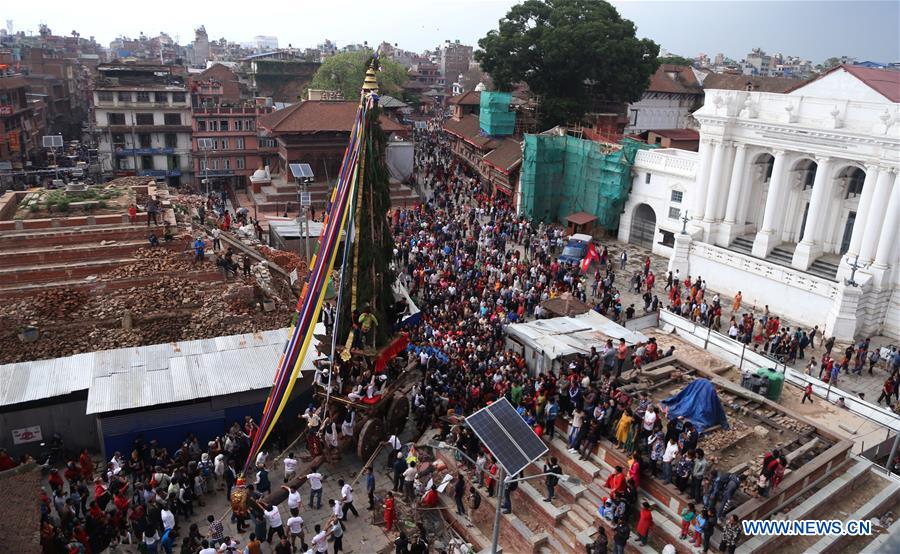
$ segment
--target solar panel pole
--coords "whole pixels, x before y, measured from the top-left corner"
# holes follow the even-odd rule
[[[497,554],[498,551],[499,533],[501,521],[501,509],[505,491],[506,485],[505,473],[502,465],[498,464],[499,468],[498,475],[498,489],[497,502],[492,537],[491,554]]]

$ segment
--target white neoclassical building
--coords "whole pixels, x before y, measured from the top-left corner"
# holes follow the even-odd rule
[[[745,300],[808,324],[826,325],[826,332],[846,340],[859,335],[883,334],[900,339],[900,137],[900,71],[840,66],[785,93],[706,89],[704,106],[693,114],[701,126],[701,145],[698,153],[667,149],[638,152],[633,187],[620,223],[619,239],[644,245],[672,258],[672,266],[707,279],[712,287],[730,294],[741,290]],[[852,275],[851,265],[858,260],[859,269]]]

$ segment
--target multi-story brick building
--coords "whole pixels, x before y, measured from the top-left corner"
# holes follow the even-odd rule
[[[33,104],[29,102],[26,95],[27,89],[27,84],[23,76],[19,74],[0,72],[0,162],[8,163],[8,169],[19,170],[25,169],[29,163],[37,163],[38,159],[42,154],[41,137],[42,130],[35,116]]]
[[[173,187],[194,179],[191,158],[191,101],[183,78],[175,74],[171,66],[124,63],[112,63],[98,65],[98,75],[93,89],[94,122],[98,138],[98,149],[105,172],[118,176],[135,175],[150,176],[166,180]]]
[[[237,76],[228,66],[216,64],[191,79],[193,140],[192,147],[194,170],[198,182],[209,177],[211,187],[215,188],[222,184],[227,184],[234,188],[245,188],[248,184],[248,178],[256,170],[272,162],[277,155],[274,140],[260,140],[257,128],[257,118],[274,110],[264,99],[250,100],[241,87]]]

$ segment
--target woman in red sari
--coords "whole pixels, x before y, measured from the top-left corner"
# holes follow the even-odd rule
[[[384,519],[386,527],[386,532],[391,532],[396,518],[396,512],[394,504],[393,492],[388,492],[383,505],[384,513]]]

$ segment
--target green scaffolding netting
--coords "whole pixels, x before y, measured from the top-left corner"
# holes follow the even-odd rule
[[[637,150],[649,147],[643,143],[629,139],[623,139],[618,148],[613,149],[596,142],[570,136],[526,135],[522,170],[519,186],[521,193],[520,212],[534,220],[550,223],[555,221],[564,222],[566,217],[576,212],[585,212],[598,216],[597,224],[610,232],[617,228],[620,215],[630,190],[631,182],[631,170]]]
[[[515,130],[515,113],[509,110],[512,98],[511,93],[505,92],[494,92],[482,91],[480,95],[480,110],[479,114],[480,122],[480,129],[484,134],[492,136],[505,136],[512,135]]]

